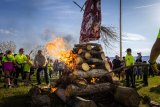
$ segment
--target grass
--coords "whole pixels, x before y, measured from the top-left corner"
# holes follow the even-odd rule
[[[3,84],[4,83],[0,82],[0,107],[28,107],[29,99],[30,98],[26,96],[28,92],[31,87],[32,86],[23,86],[23,83],[20,84],[21,86],[17,88],[13,88],[9,89],[3,88]],[[149,80],[149,85],[148,87],[144,87],[142,86],[143,84],[140,80],[136,81],[137,90],[139,94],[143,96],[146,95],[150,97],[151,99],[152,100],[153,100],[160,103],[160,76],[156,76],[154,77],[149,77],[148,80],[149,78],[148,82]],[[33,82],[36,84],[35,78],[33,78]],[[56,78],[52,78],[51,81],[53,82],[55,79]],[[140,107],[147,107],[144,105],[140,105]]]
[[[153,100],[160,103],[160,76],[156,76],[154,77],[150,77],[148,78],[149,80],[148,79],[149,85],[146,87],[141,86],[144,84],[139,84],[138,86],[138,90],[137,88],[139,94],[143,96],[145,96],[145,95],[150,97],[151,99],[152,100]]]
[[[4,83],[2,82],[0,82],[0,107],[28,107],[29,105],[29,100],[30,100],[28,96],[27,95],[27,94],[31,88],[33,86],[24,86],[22,82],[20,83],[20,87],[16,88],[3,88]],[[32,79],[32,82],[35,84],[37,84],[34,76]],[[51,77],[51,82],[52,82],[56,79],[58,78],[56,77],[52,78]],[[44,83],[41,85],[43,86],[46,84]],[[43,79],[42,81],[44,81]]]

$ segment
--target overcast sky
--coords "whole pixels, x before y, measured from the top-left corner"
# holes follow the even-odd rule
[[[47,41],[53,36],[63,36],[71,42],[74,43],[78,43],[79,39],[80,29],[82,20],[83,12],[80,12],[80,9],[70,0],[0,0],[0,41],[12,40],[16,42],[18,48],[23,47],[28,51],[32,49],[38,45],[43,44]],[[123,38],[123,54],[125,55],[126,48],[132,48],[134,56],[138,52],[142,52],[143,55],[149,55],[152,46],[157,36],[158,31],[160,27],[160,0],[123,0],[123,35],[125,35],[125,38]],[[119,0],[102,0],[102,24],[106,26],[113,26],[117,29],[119,29]],[[119,53],[119,47],[116,43],[117,48],[110,49],[106,50],[108,56],[114,56]],[[85,0],[74,0],[82,6]]]

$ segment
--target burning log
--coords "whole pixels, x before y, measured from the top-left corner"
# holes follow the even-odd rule
[[[112,94],[114,97],[115,101],[116,101],[124,105],[124,106],[131,107],[138,107],[138,106],[140,102],[140,97],[138,93],[132,88],[117,86],[114,85],[110,83],[101,83],[103,84],[88,85],[84,88],[81,88],[74,85],[73,84],[68,86],[65,91],[66,95],[69,96],[80,96],[93,95],[97,93],[106,92],[112,93]]]
[[[76,65],[82,64],[83,62],[83,58],[79,56],[77,58],[76,56],[75,62],[76,60]]]

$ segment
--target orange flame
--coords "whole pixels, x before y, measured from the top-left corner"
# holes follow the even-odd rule
[[[97,81],[100,79],[96,78],[92,78],[91,81],[91,83],[95,84],[96,82]]]
[[[58,88],[51,88],[51,93],[54,93],[57,89]]]
[[[76,65],[75,62],[76,55],[74,54],[73,53],[69,47],[68,48],[69,44],[66,43],[63,38],[57,37],[59,38],[56,38],[52,41],[46,44],[45,47],[47,50],[47,54],[48,52],[49,56],[53,56],[54,58],[58,59],[66,64],[70,69],[74,69]]]

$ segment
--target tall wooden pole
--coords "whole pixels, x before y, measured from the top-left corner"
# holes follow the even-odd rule
[[[120,0],[120,27],[119,25],[120,29],[120,60],[122,60],[122,0]]]

